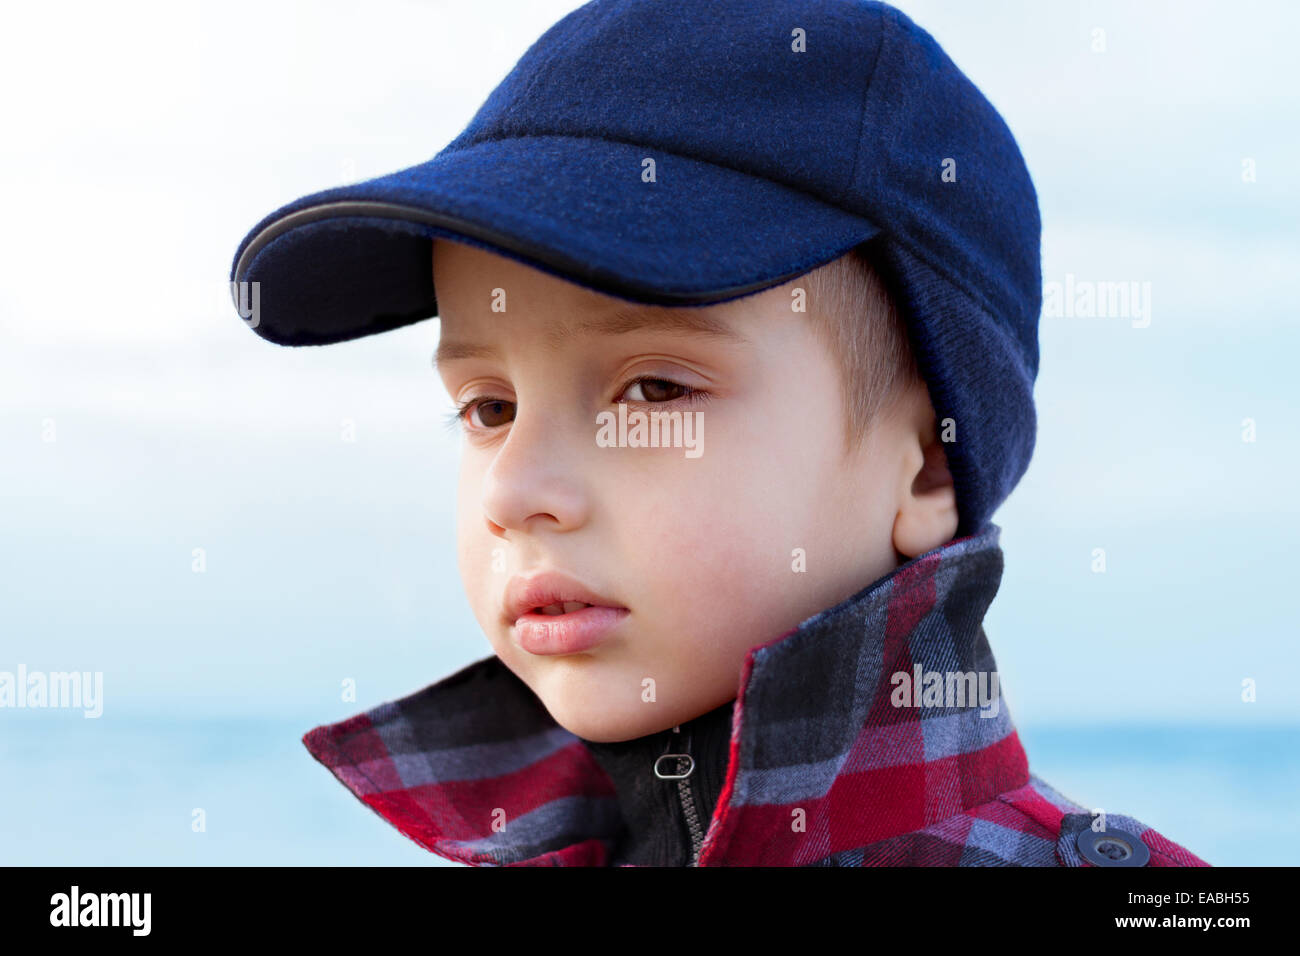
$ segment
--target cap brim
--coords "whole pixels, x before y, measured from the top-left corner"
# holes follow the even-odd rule
[[[708,305],[754,293],[789,280],[839,256],[880,232],[871,222],[808,193],[736,169],[635,144],[570,136],[528,136],[486,141],[442,153],[425,163],[377,178],[305,196],[265,217],[241,243],[232,268],[232,283],[257,283],[257,287],[231,287],[242,317],[262,337],[281,345],[322,345],[375,334],[437,315],[430,244],[435,237],[467,242],[601,292],[631,301],[664,305]],[[643,181],[643,160],[654,159],[654,181]]]

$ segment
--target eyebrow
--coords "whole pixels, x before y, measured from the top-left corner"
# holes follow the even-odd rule
[[[544,347],[551,351],[557,351],[571,338],[584,334],[617,335],[649,330],[678,332],[711,338],[727,344],[746,345],[750,342],[724,320],[697,307],[623,307],[604,315],[564,322],[548,333]],[[496,346],[440,339],[433,360],[436,367],[458,359],[498,356],[499,351]]]

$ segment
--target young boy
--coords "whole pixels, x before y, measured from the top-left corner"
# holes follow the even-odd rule
[[[1001,581],[999,529],[987,519],[1023,474],[1032,451],[1040,280],[1037,199],[1017,147],[998,114],[925,32],[892,8],[863,0],[595,0],[564,18],[532,46],[459,137],[427,164],[300,199],[259,222],[238,249],[231,283],[242,317],[263,337],[283,345],[328,344],[439,316],[437,366],[465,435],[458,505],[459,568],[473,611],[495,653],[420,691],[304,735],[308,750],[365,803],[427,850],[472,865],[1208,865],[1132,817],[1084,808],[1033,776],[1006,707],[981,621]]]

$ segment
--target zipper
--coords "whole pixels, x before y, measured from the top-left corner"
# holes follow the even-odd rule
[[[703,840],[703,832],[690,778],[696,765],[690,752],[692,736],[689,730],[685,736],[685,743],[680,752],[673,751],[674,738],[680,738],[681,732],[680,725],[674,727],[665,753],[655,760],[654,771],[658,778],[676,781],[678,793],[691,844],[691,852],[689,866],[697,866]],[[677,759],[676,773],[666,773],[661,771],[661,763],[670,758]],[[686,760],[686,770],[681,771],[682,760]]]

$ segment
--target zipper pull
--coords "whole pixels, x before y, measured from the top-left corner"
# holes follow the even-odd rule
[[[680,780],[689,777],[694,770],[695,764],[693,757],[689,752],[690,746],[690,738],[688,734],[684,752],[679,753],[671,752],[673,738],[670,737],[664,754],[657,758],[653,766],[655,775],[660,779],[673,780]],[[673,765],[680,770],[682,760],[687,761],[687,768],[684,773],[666,773],[661,770],[661,764],[670,758],[678,762]],[[680,724],[673,727],[673,735],[680,735]]]

